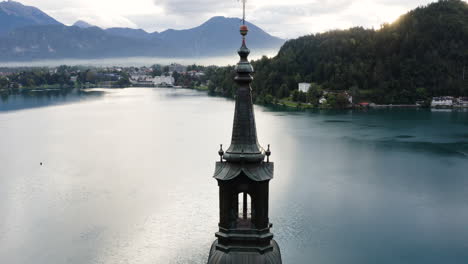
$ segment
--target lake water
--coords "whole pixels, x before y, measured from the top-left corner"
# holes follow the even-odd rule
[[[16,264],[109,263],[205,263],[218,223],[218,183],[212,178],[219,144],[229,145],[234,107],[233,101],[190,90],[134,88],[136,89],[96,90],[90,95],[75,95],[35,98],[11,97],[0,102],[0,263]],[[260,144],[273,146],[271,160],[275,162],[275,177],[270,184],[270,197],[272,230],[281,248],[284,263],[358,263],[419,264],[435,263],[468,264],[468,112],[417,110],[394,110],[330,112],[288,112],[256,106],[257,126]]]

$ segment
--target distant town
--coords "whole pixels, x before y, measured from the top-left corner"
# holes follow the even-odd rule
[[[154,65],[150,67],[94,67],[72,66],[61,66],[53,68],[0,68],[0,93],[4,95],[21,92],[41,91],[66,90],[72,88],[112,88],[135,87],[173,87],[196,88],[207,83],[203,78],[205,74],[196,65],[186,66],[174,63],[166,66],[158,65]]]

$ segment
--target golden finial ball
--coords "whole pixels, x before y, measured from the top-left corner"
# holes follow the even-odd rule
[[[245,25],[241,25],[240,28],[240,32],[242,36],[243,36],[247,35],[248,31],[248,27]]]

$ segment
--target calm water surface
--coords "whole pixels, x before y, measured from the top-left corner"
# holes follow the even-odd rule
[[[218,214],[217,183],[212,177],[219,143],[229,145],[234,105],[232,101],[189,90],[159,89],[96,90],[92,96],[75,95],[41,98],[11,98],[0,102],[0,263],[40,264],[63,263],[204,263],[217,228]],[[432,112],[428,110],[405,110],[357,112],[286,112],[256,107],[257,126],[261,145],[271,144],[275,171],[270,193],[272,230],[281,247],[284,263],[371,263],[437,263],[468,264],[468,112]]]

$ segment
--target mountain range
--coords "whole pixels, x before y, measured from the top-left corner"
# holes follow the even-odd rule
[[[34,7],[29,6],[25,6],[20,3],[12,1],[0,2],[0,35],[4,35],[12,30],[23,26],[38,25],[61,25],[61,23],[57,21],[40,10]]]
[[[240,38],[238,30],[241,23],[239,18],[214,17],[199,26],[190,29],[182,30],[169,29],[162,32],[147,32],[141,29],[123,28],[113,28],[103,29],[92,25],[84,21],[77,21],[73,26],[66,26],[35,7],[26,6],[14,1],[0,2],[0,61],[24,61],[46,59],[60,59],[69,58],[73,59],[127,57],[137,56],[178,57],[197,57],[220,56],[230,54],[240,46]],[[248,37],[249,47],[259,50],[267,50],[278,49],[283,44],[284,40],[270,35],[260,28],[246,21],[250,31]]]

